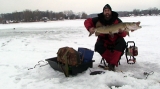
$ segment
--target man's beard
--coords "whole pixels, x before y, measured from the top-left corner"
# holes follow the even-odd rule
[[[104,15],[105,19],[106,20],[110,20],[111,18],[111,14],[106,14]]]

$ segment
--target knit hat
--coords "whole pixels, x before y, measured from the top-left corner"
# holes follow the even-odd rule
[[[104,10],[104,9],[108,8],[109,9],[112,11],[112,9],[109,4],[106,4],[103,8],[103,12]]]

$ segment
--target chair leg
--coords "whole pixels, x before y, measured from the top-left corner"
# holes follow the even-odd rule
[[[104,58],[102,58],[100,64],[105,64],[103,65],[106,66],[107,66],[106,62]],[[102,62],[103,62],[104,63],[102,63]]]
[[[108,65],[105,63],[107,63],[105,59],[103,58],[102,57],[100,64],[97,66],[104,69],[104,70],[108,70]],[[102,64],[104,65],[99,65]]]
[[[105,65],[103,66],[107,66],[106,62],[104,58],[102,58],[100,64],[103,64]],[[119,65],[121,65],[120,60],[118,62]],[[103,62],[104,63],[102,63],[102,62]]]
[[[120,63],[120,59],[118,63],[120,64],[118,65],[122,65]]]

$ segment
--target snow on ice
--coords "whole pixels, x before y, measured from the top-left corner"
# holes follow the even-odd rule
[[[29,70],[28,69],[33,67],[38,61],[53,57],[57,56],[57,52],[60,47],[69,46],[78,49],[78,47],[85,47],[94,50],[94,45],[96,41],[97,37],[93,35],[90,37],[88,37],[89,33],[87,31],[84,26],[84,20],[71,20],[44,22],[23,23],[9,24],[0,24],[0,85],[0,89],[61,89],[112,89],[160,89],[160,59],[159,61],[160,55],[160,46],[159,48],[160,38],[159,34],[160,32],[160,16],[144,16],[140,17],[123,17],[121,18],[123,22],[141,21],[142,28],[136,31],[130,33],[130,37],[125,37],[125,41],[134,41],[138,49],[138,56],[136,56],[136,63],[132,65],[129,64],[128,65],[124,54],[121,59],[121,64],[115,69],[120,72],[114,72],[100,69],[98,66],[102,57],[98,53],[94,53],[93,60],[96,60],[93,64],[93,68],[88,69],[82,73],[80,73],[76,76],[71,76],[66,78],[63,73],[54,70],[48,65],[41,67],[37,67],[33,69]],[[106,73],[92,76],[90,74],[90,70],[94,71],[99,70],[105,71]],[[149,72],[153,71],[154,73],[150,75],[146,78],[145,72],[149,73]],[[43,65],[47,62],[41,64]]]

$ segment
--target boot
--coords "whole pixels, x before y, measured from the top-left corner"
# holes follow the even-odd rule
[[[122,53],[122,52],[114,50],[112,54],[111,53],[110,65],[113,65],[118,66],[118,63],[121,57]]]
[[[113,64],[108,64],[108,68],[110,69],[107,70],[111,71],[115,71],[115,65]]]

